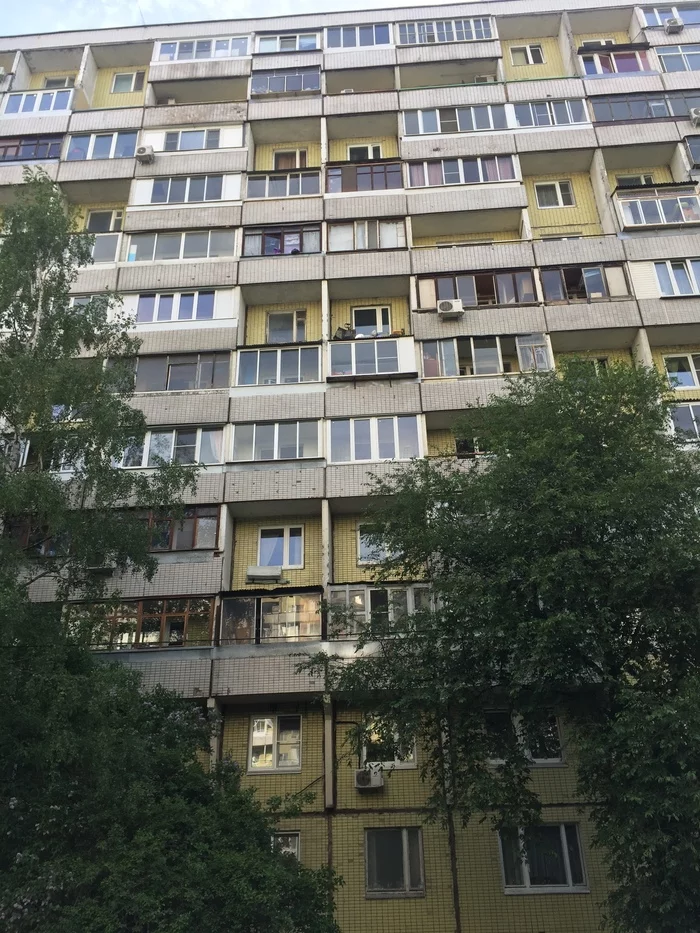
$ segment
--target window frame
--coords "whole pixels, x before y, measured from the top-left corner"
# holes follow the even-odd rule
[[[664,368],[669,386],[674,391],[693,391],[700,388],[700,352],[696,353],[691,351],[686,353],[676,352],[663,354]],[[690,386],[674,384],[672,378],[672,374],[668,371],[667,361],[672,359],[681,360],[685,360],[688,366],[688,373],[692,376],[694,385]],[[697,358],[697,365],[695,361]]]
[[[619,213],[621,217],[623,228],[665,227],[693,225],[700,224],[700,197],[693,186],[688,185],[686,194],[682,189],[678,189],[677,193],[670,189],[666,194],[663,188],[651,188],[648,194],[641,193],[636,197],[631,197],[622,192],[622,196],[618,193],[616,197]],[[666,220],[661,204],[668,201],[676,201],[680,219]],[[642,204],[651,201],[656,202],[659,219],[650,222],[645,220]],[[685,219],[682,201],[695,201],[695,207],[696,219]],[[632,208],[628,206],[628,215],[625,211],[625,206],[637,204],[637,213],[642,219],[642,223],[636,223],[632,218]],[[634,189],[625,189],[631,192]]]
[[[389,47],[393,46],[393,39],[391,23],[375,23],[352,25],[345,25],[333,27],[325,27],[324,43],[323,45],[324,51],[349,48],[360,49],[364,48],[385,47]],[[372,29],[373,43],[362,43],[358,41],[361,29]],[[377,29],[383,27],[386,29],[388,38],[386,42],[377,42]],[[355,43],[347,46],[344,41],[346,31],[354,30],[355,34]],[[329,33],[336,30],[339,32],[340,43],[336,45],[330,45]]]
[[[289,52],[296,53],[307,51],[320,51],[322,48],[322,39],[323,31],[312,31],[308,32],[298,32],[271,34],[258,34],[256,37],[256,54],[284,54]],[[276,49],[261,49],[260,46],[264,40],[272,40],[276,40]],[[282,40],[288,40],[295,39],[295,47],[292,49],[281,49]],[[315,40],[315,45],[311,46],[300,48],[300,40],[311,38],[312,36]]]
[[[287,644],[322,640],[324,636],[324,623],[322,609],[322,592],[299,592],[292,589],[283,593],[274,593],[258,595],[241,594],[222,598],[221,625],[219,642],[221,646],[236,645]],[[263,611],[265,601],[276,601],[279,607],[281,600],[295,600],[300,598],[305,600],[314,599],[317,607],[313,612],[317,618],[311,620],[303,618],[295,605],[295,614],[296,633],[278,637],[265,632],[265,615]],[[247,619],[248,631],[235,632],[228,616],[227,604],[233,601],[253,602],[253,617]],[[281,613],[289,614],[290,610],[277,610]],[[314,627],[317,631],[309,631],[307,627]],[[233,637],[229,634],[233,630]],[[305,625],[307,630],[303,631]]]
[[[230,350],[216,351],[198,351],[164,354],[146,354],[137,357],[134,388],[135,394],[159,392],[195,392],[230,389],[231,354]],[[138,389],[138,369],[141,360],[162,360],[165,374],[165,387],[161,389]],[[195,380],[197,384],[193,388],[179,389],[170,387],[171,373],[172,366],[183,365],[182,357],[196,357],[196,361],[191,364],[195,366]],[[227,360],[227,367],[228,374],[224,385],[199,386],[202,373],[203,358],[212,357],[212,379],[215,375],[217,363]]]
[[[159,63],[164,62],[186,62],[220,60],[239,58],[249,56],[249,35],[229,36],[199,37],[195,39],[179,39],[161,40],[158,45],[158,58],[154,60]],[[197,43],[212,42],[211,50],[215,52],[217,43],[228,41],[229,53],[233,46],[234,40],[245,40],[245,51],[234,55],[230,54],[222,56],[213,55],[205,56],[197,56]],[[192,43],[192,56],[179,57],[180,45]],[[171,56],[163,56],[162,52],[163,46],[176,45],[175,54]]]
[[[700,24],[700,15],[697,22],[686,22],[682,15],[685,10],[692,9],[700,9],[700,7],[679,7],[675,5],[660,7],[651,7],[641,6],[641,12],[647,24],[642,28],[652,28],[665,25],[666,19],[660,16],[660,11],[664,11],[668,9],[672,11],[672,18],[678,18],[686,25],[696,25]],[[649,13],[653,13],[657,21],[653,23],[648,23]]]
[[[261,463],[297,460],[319,459],[322,455],[322,447],[320,441],[320,425],[318,419],[298,419],[289,421],[261,422],[238,422],[233,425],[233,432],[232,463]],[[269,428],[271,425],[274,429],[274,438],[273,442],[274,456],[267,458],[256,458],[255,453],[257,442],[257,433],[259,428]],[[280,443],[279,439],[280,425],[287,426],[296,425],[296,457],[280,456]],[[299,454],[300,444],[300,425],[316,424],[316,453],[312,455]],[[253,427],[252,456],[248,458],[236,457],[236,436],[241,429]]]
[[[168,543],[166,547],[153,547],[153,534],[149,541],[149,553],[187,553],[197,550],[218,550],[218,543],[221,518],[221,510],[219,505],[212,506],[198,505],[198,506],[185,506],[182,518],[174,518],[170,516],[162,516],[152,509],[148,510],[144,517],[149,529],[155,529],[168,523]],[[214,544],[200,547],[197,542],[198,537],[200,520],[213,517],[204,513],[205,509],[216,509],[216,520],[214,532]],[[193,545],[189,548],[175,547],[176,529],[189,519],[193,519],[194,523],[193,528]]]
[[[280,773],[298,773],[302,771],[303,753],[303,727],[302,722],[303,718],[300,713],[268,712],[270,713],[251,714],[250,718],[247,760],[247,774]],[[299,721],[298,733],[299,763],[297,767],[279,767],[279,719],[284,718],[292,718],[297,717]],[[272,767],[254,767],[252,763],[253,738],[254,734],[254,723],[256,719],[273,720],[272,744],[274,751],[274,761]]]
[[[4,95],[3,108],[3,115],[21,116],[25,114],[38,114],[55,112],[60,113],[70,112],[72,108],[74,88],[51,90],[33,90],[9,92]],[[11,101],[17,98],[21,99],[17,110],[11,110],[9,106]],[[23,106],[27,98],[35,98],[32,108],[28,109]],[[42,108],[41,103],[45,97],[50,97],[52,105]],[[54,105],[59,101],[65,101],[65,106],[58,107]]]
[[[130,233],[129,247],[127,253],[127,262],[153,262],[157,263],[178,261],[183,262],[209,260],[230,260],[235,254],[235,236],[232,228],[223,227],[204,230],[191,230],[175,231],[163,230],[150,233]],[[207,255],[203,257],[185,257],[184,252],[188,235],[207,234]],[[176,235],[180,237],[180,245],[177,257],[160,258],[156,255],[159,236],[170,237]],[[153,251],[149,258],[140,259],[135,256],[130,258],[135,237],[149,237],[153,236]],[[212,237],[225,232],[231,234],[231,251],[225,254],[213,256],[209,255],[212,248]]]
[[[560,833],[560,841],[562,861],[568,882],[564,885],[531,885],[530,876],[525,840],[525,833],[526,827],[517,827],[522,885],[516,885],[507,883],[506,876],[503,839],[499,829],[498,834],[498,844],[504,893],[508,895],[528,894],[577,893],[588,893],[587,876],[579,826],[576,822],[561,822],[537,824],[544,827],[558,826]],[[573,883],[565,826],[573,826],[575,830],[579,858],[583,882],[579,884]]]
[[[577,206],[576,201],[573,183],[570,179],[564,179],[555,181],[534,183],[534,189],[536,201],[536,205],[539,210],[555,210],[575,208]],[[544,205],[540,203],[540,189],[553,186],[556,193],[557,201],[557,205]],[[564,186],[567,186],[571,202],[568,204],[564,203]]]
[[[414,737],[410,743],[410,757],[397,757],[391,760],[381,761],[367,758],[367,742],[363,743],[360,758],[361,767],[376,771],[416,770],[418,766],[417,755],[417,744]],[[398,730],[393,730],[393,743],[397,746],[402,744]],[[403,743],[406,748],[409,743]]]
[[[297,861],[301,861],[301,832],[297,830],[285,832],[279,830],[272,833],[272,843],[273,849],[277,849],[285,855],[289,855],[297,859]],[[291,848],[280,841],[283,838],[293,838],[295,842],[294,846]]]
[[[320,195],[320,170],[280,170],[269,172],[253,172],[248,174],[246,178],[246,198],[252,200],[262,200],[293,197],[311,197]],[[284,194],[274,193],[270,195],[270,181],[281,177],[284,176],[286,189]],[[265,193],[261,195],[250,194],[250,181],[265,180]],[[314,177],[317,182],[317,190],[308,192],[302,191],[302,178]],[[290,183],[293,178],[298,179],[298,191],[290,191]]]
[[[272,344],[249,349],[240,348],[237,354],[236,386],[281,385],[293,385],[310,384],[323,381],[321,366],[320,346],[316,344],[311,344],[307,346],[289,347]],[[313,380],[305,380],[299,379],[295,382],[282,381],[282,350],[297,351],[297,372],[300,376],[302,372],[302,351],[316,351],[316,370],[317,378]],[[275,382],[267,380],[260,382],[260,353],[277,353],[275,376]],[[256,370],[256,381],[252,383],[241,382],[243,355],[257,353]]]
[[[203,426],[179,426],[159,428],[150,428],[145,432],[141,446],[141,464],[125,465],[124,460],[131,447],[125,448],[119,461],[116,465],[121,469],[156,469],[157,464],[149,465],[152,435],[172,433],[171,447],[168,463],[174,462],[174,455],[177,448],[176,439],[177,432],[196,431],[194,465],[219,465],[225,462],[224,452],[224,426],[212,425]],[[201,455],[202,437],[204,431],[218,431],[221,438],[221,460],[206,464],[200,460]]]
[[[205,288],[192,291],[172,292],[167,291],[161,292],[142,292],[137,295],[137,302],[136,317],[134,321],[134,326],[145,325],[181,323],[215,319],[216,301],[217,290]],[[151,319],[139,320],[139,308],[142,299],[150,299],[154,299]],[[182,300],[185,296],[192,296],[192,316],[180,316]],[[211,314],[205,314],[199,315],[200,298],[205,295],[211,297]],[[162,299],[172,299],[170,303],[170,317],[161,316],[160,306]]]
[[[579,265],[570,264],[564,266],[540,267],[540,278],[544,303],[557,305],[587,303],[601,301],[614,301],[629,298],[631,294],[627,275],[623,263],[588,263]],[[565,274],[566,270],[580,270],[583,283],[586,293],[586,297],[570,297],[567,293],[566,279]],[[558,272],[563,297],[559,298],[548,297],[544,274]],[[600,274],[605,291],[598,295],[589,290],[585,274],[587,270],[597,270]],[[613,294],[616,290],[607,274],[609,269],[620,270],[627,289],[625,294]]]
[[[659,287],[660,297],[664,298],[675,297],[692,297],[700,294],[700,259],[686,258],[675,260],[671,259],[665,260],[654,260],[654,268]],[[684,272],[693,288],[692,292],[684,292],[680,290],[673,266],[682,265]],[[672,293],[663,292],[664,286],[658,270],[662,265],[665,269],[666,273],[672,287]],[[694,264],[698,264],[698,270],[694,270]]]
[[[375,315],[375,324],[379,325],[372,329],[377,331],[377,336],[387,337],[391,335],[392,328],[391,319],[391,305],[384,306],[380,305],[368,306],[370,305],[353,305],[351,308],[352,328],[356,336],[360,326],[361,328],[367,325],[357,325],[356,316],[357,312],[370,311],[374,311]],[[386,325],[384,322],[386,318]]]
[[[200,205],[217,202],[224,201],[224,180],[226,176],[222,172],[210,175],[206,174],[200,175],[172,176],[157,177],[152,180],[151,197],[149,204],[158,207],[166,207],[173,204],[183,205],[188,204]],[[181,183],[184,179],[185,185],[184,200],[169,200],[174,183]],[[190,199],[193,182],[204,181],[204,197],[200,199]],[[219,197],[207,197],[210,180],[215,180],[220,179],[220,189],[221,193]],[[156,186],[167,184],[166,200],[154,200]]]
[[[559,756],[552,758],[537,758],[533,756],[527,744],[527,740],[525,721],[523,716],[513,712],[510,717],[516,742],[529,761],[530,767],[540,768],[561,767],[567,764],[563,739],[563,732],[560,717],[553,712],[549,718],[554,720],[560,752]],[[505,763],[503,758],[488,757],[487,762],[491,765],[497,765]],[[492,711],[507,713],[507,710],[496,710]]]
[[[328,230],[327,253],[334,253],[369,252],[384,250],[403,250],[407,248],[405,218],[381,218],[377,219],[369,218],[352,221],[332,221],[327,224]],[[332,249],[330,244],[331,236],[331,231],[342,227],[351,227],[353,244],[351,248],[343,249]],[[397,245],[387,246],[382,246],[382,226],[386,227],[390,224],[394,225],[396,234]],[[370,224],[375,225],[375,231],[376,246],[370,246],[371,229]],[[363,235],[367,246],[357,246]]]
[[[302,255],[317,255],[322,254],[322,226],[321,221],[291,225],[271,225],[247,227],[243,227],[243,244],[242,259],[257,258],[279,258],[283,256]],[[300,247],[295,254],[291,251],[286,252],[284,248],[279,252],[269,253],[264,252],[265,236],[280,235],[280,243],[284,244],[285,236],[299,236]],[[260,252],[252,253],[246,253],[246,241],[255,237],[260,237]],[[318,249],[306,251],[304,247],[305,237],[311,234],[317,235]]]
[[[585,98],[577,98],[573,97],[553,100],[518,101],[513,103],[513,109],[515,128],[519,129],[562,126],[577,126],[590,124],[590,117]],[[583,112],[584,120],[579,120],[574,119],[572,104],[580,105]],[[564,105],[568,119],[565,123],[558,120],[558,111],[556,105]],[[520,122],[522,114],[521,112],[525,107],[529,108],[530,122],[526,123]],[[540,122],[537,108],[546,108],[548,122]]]
[[[583,78],[607,75],[647,73],[651,71],[649,60],[645,50],[629,49],[615,51],[615,49],[606,51],[605,47],[579,54],[584,71]],[[638,68],[634,70],[620,71],[616,58],[620,55],[634,55]],[[613,71],[604,71],[601,62],[601,55],[609,58]],[[588,59],[593,66],[593,71],[587,70]]]
[[[469,104],[459,107],[427,108],[402,111],[404,136],[408,137],[428,135],[452,135],[474,133],[504,131],[508,129],[508,122],[505,104]],[[484,111],[488,113],[489,125],[484,127],[477,127],[474,117],[475,111]],[[461,111],[469,111],[472,127],[463,130],[459,128],[460,116]],[[407,116],[415,114],[418,126],[418,133],[409,133],[407,127]],[[426,113],[434,113],[437,129],[425,129],[425,117]],[[446,129],[442,127],[445,122],[455,123],[455,129]],[[493,119],[496,114],[498,119]],[[445,116],[452,112],[451,116]]]
[[[277,149],[273,151],[273,172],[298,171],[307,169],[308,151],[305,147],[304,149]],[[283,155],[288,156],[294,154],[295,162],[294,167],[289,169],[277,168],[277,157]]]
[[[64,138],[63,134],[54,135],[48,134],[44,136],[39,135],[21,136],[10,138],[10,142],[6,136],[5,141],[0,140],[0,164],[5,163],[60,160]],[[7,157],[7,151],[15,149],[17,154],[12,157]],[[29,157],[25,151],[30,147],[34,148],[34,154]],[[38,154],[37,150],[42,147],[46,147],[46,154]]]
[[[488,15],[481,17],[466,17],[454,19],[423,20],[398,22],[394,25],[398,31],[397,47],[465,42],[490,41],[498,38],[494,25],[493,17]],[[451,30],[453,38],[438,39],[440,33],[447,34],[447,30]],[[466,38],[465,24],[469,23],[472,38]],[[464,35],[460,38],[455,38],[458,32]],[[413,41],[408,40],[411,32],[413,33]],[[402,30],[405,37],[402,42]],[[456,23],[462,24],[457,28]],[[432,39],[428,38],[432,34]]]
[[[462,301],[465,308],[529,306],[540,303],[533,268],[524,269],[480,270],[453,274],[447,273],[427,276],[428,280],[433,282],[437,302],[458,298]],[[491,277],[493,300],[478,302],[479,294],[477,284],[477,278],[485,279]],[[460,279],[471,279],[473,295],[476,300],[472,303],[463,297],[465,293],[460,294]],[[509,288],[516,300],[512,301],[501,301],[499,293],[502,282],[499,282],[509,276]],[[452,294],[441,294],[441,285],[443,281],[452,283],[449,289]],[[525,300],[520,300],[521,293],[532,296]]]
[[[329,377],[348,378],[359,376],[372,376],[401,373],[398,338],[378,337],[360,340],[334,341],[329,342],[329,364],[328,373]],[[396,369],[379,369],[379,362],[378,351],[380,341],[394,343],[396,351]],[[333,349],[340,346],[351,347],[351,372],[335,372],[333,362]],[[371,344],[374,351],[374,370],[367,373],[357,373],[357,349],[362,346],[366,347]]]
[[[394,621],[394,606],[392,602],[392,594],[401,591],[406,595],[406,607],[409,614],[419,611],[423,607],[419,605],[416,596],[417,592],[423,593],[431,607],[433,603],[429,585],[425,583],[377,585],[362,583],[355,584],[330,584],[329,589],[329,628],[333,623],[332,616],[335,606],[342,605],[342,611],[345,616],[354,615],[352,620],[345,618],[344,622],[352,621],[352,630],[334,632],[328,636],[330,640],[341,638],[355,637],[371,618],[372,612],[372,593],[382,591],[387,592],[388,621]],[[357,610],[351,605],[351,597],[360,593],[362,594],[362,608]],[[342,596],[342,600],[338,599],[337,596]]]
[[[386,899],[424,897],[426,892],[424,853],[422,830],[420,826],[402,826],[398,827],[366,827],[364,832],[365,838],[365,899]],[[403,888],[399,889],[372,887],[370,883],[370,833],[395,833],[401,831]],[[410,881],[410,840],[409,831],[415,832],[418,846],[418,864],[420,875],[419,887],[411,888]]]
[[[300,570],[305,568],[305,524],[263,525],[258,526],[257,535],[257,566],[281,566],[283,570]],[[281,565],[263,564],[261,560],[262,531],[279,531],[283,531],[283,561]],[[290,551],[291,530],[301,530],[300,538],[301,554],[301,563],[297,564],[293,564],[289,563]]]
[[[698,67],[691,67],[691,63],[688,58],[689,54],[700,58],[700,44],[696,43],[688,43],[671,46],[656,46],[655,48],[661,67],[661,72],[667,74],[691,72],[700,70],[700,59],[698,62]],[[665,59],[674,57],[680,59],[684,66],[682,69],[667,69]]]
[[[112,78],[110,94],[130,94],[142,92],[144,90],[146,81],[146,70],[137,70],[132,72],[115,72]],[[117,79],[127,77],[131,77],[131,88],[127,91],[116,91]]]
[[[401,190],[405,187],[401,160],[369,160],[365,162],[348,162],[341,165],[327,165],[325,176],[325,194],[338,194],[353,193],[362,195],[368,192],[381,191]],[[360,175],[367,177],[370,182],[369,187],[360,187],[357,180]],[[400,182],[397,184],[389,183],[396,181]]]
[[[669,413],[669,430],[674,434],[678,436],[682,443],[691,444],[697,444],[700,440],[700,403],[693,401],[673,405]],[[676,426],[675,414],[679,409],[688,410],[691,422],[694,429],[694,436],[689,436],[688,432]]]
[[[422,424],[418,414],[401,414],[397,415],[364,416],[345,418],[334,418],[328,419],[327,435],[327,463],[332,464],[370,463],[381,462],[404,462],[415,457],[421,457],[423,452]],[[399,423],[402,419],[411,419],[415,423],[417,446],[417,452],[407,457],[401,457]],[[346,423],[349,425],[350,453],[350,459],[335,459],[333,455],[333,426]],[[356,458],[356,444],[355,427],[356,422],[369,422],[370,458]],[[393,457],[380,456],[379,421],[392,421],[394,453]]]
[[[134,157],[138,141],[138,130],[117,130],[113,131],[88,133],[76,133],[68,134],[65,161],[75,162],[86,161],[108,161],[117,158],[122,158],[129,159]],[[70,154],[73,139],[83,138],[86,137],[89,139],[88,146],[86,153],[85,158],[71,158]],[[109,136],[113,137],[110,146],[109,155],[104,158],[94,158],[94,152],[96,142],[98,138],[104,138]],[[133,150],[131,155],[115,155],[118,145],[120,136],[134,136]]]
[[[304,307],[288,310],[276,309],[271,309],[266,311],[265,331],[266,337],[266,344],[270,346],[287,346],[300,343],[306,343],[307,323],[307,309]],[[274,341],[270,339],[270,318],[276,315],[292,315],[292,339],[289,341]],[[303,340],[299,335],[301,330],[303,330]]]
[[[190,615],[200,615],[191,603],[209,601],[208,635],[205,642],[197,641],[196,646],[210,646],[213,640],[214,630],[214,617],[215,597],[201,596],[185,596],[183,597],[153,597],[132,601],[125,600],[107,614],[106,619],[109,623],[109,644],[97,644],[96,648],[102,650],[137,650],[187,647],[193,644],[188,638]],[[144,611],[146,604],[162,602],[163,606],[160,615],[159,637],[157,641],[142,641],[144,618],[151,619],[158,617],[156,613]],[[162,637],[167,633],[168,619],[174,616],[180,617],[184,615],[183,638],[181,643],[175,643]],[[186,601],[185,612],[167,612],[167,603]],[[120,633],[116,630],[120,624],[120,620],[134,620],[133,630]],[[132,640],[127,640],[131,634]]]
[[[371,527],[371,522],[358,522],[356,530],[356,556],[357,554],[356,565],[359,567],[374,567],[386,560],[391,556],[385,545],[382,545],[375,550],[373,557],[362,557],[362,539],[367,537],[366,533],[363,533],[362,528]]]
[[[527,373],[550,372],[555,369],[552,351],[546,333],[523,334],[462,335],[444,338],[437,338],[421,342],[421,356],[424,379],[441,378],[465,378],[470,379],[477,378],[486,379],[496,377],[523,375]],[[459,373],[459,351],[458,340],[469,341],[472,364],[473,369],[476,359],[474,341],[482,339],[495,340],[498,360],[498,373]],[[453,343],[453,357],[458,371],[456,375],[451,375],[439,372],[434,376],[426,376],[425,371],[424,345],[433,343],[437,344],[437,352],[436,359],[439,368],[444,369],[443,345]],[[545,368],[536,367],[527,369],[521,369],[520,341],[540,337],[540,341],[536,343],[522,343],[523,348],[530,346],[544,348],[549,366]],[[515,351],[518,361],[518,371],[505,371],[504,366],[502,339],[513,339],[515,343]]]
[[[514,159],[512,154],[499,154],[491,156],[463,157],[419,160],[408,162],[408,172],[409,188],[424,188],[443,187],[457,185],[498,184],[518,181]],[[459,175],[459,181],[445,181],[445,162],[456,162],[458,167]],[[429,183],[430,173],[429,166],[440,163],[443,182],[439,184],[433,184]],[[465,163],[476,163],[479,179],[475,181],[467,178],[465,170]],[[422,166],[424,184],[412,184],[412,168]],[[486,178],[485,163],[494,161],[499,178],[493,179]],[[501,177],[501,160],[509,160],[512,177]]]
[[[510,52],[511,65],[514,67],[522,67],[545,64],[546,60],[543,46],[539,43],[528,44],[520,46],[511,46],[509,50]],[[512,54],[517,51],[524,52],[526,60],[524,63],[516,63]],[[534,49],[538,49],[542,61],[535,61],[532,53]]]
[[[253,71],[251,74],[249,95],[251,99],[256,98],[263,98],[267,95],[298,94],[321,94],[321,66],[315,66],[303,67]],[[304,79],[306,75],[314,75],[318,77],[318,86],[304,88]],[[274,78],[282,78],[285,86],[281,89],[270,89],[270,80]],[[301,77],[301,88],[287,88],[287,79]],[[260,82],[263,78],[267,79],[267,89],[263,90],[254,87],[255,81]]]
[[[192,152],[211,151],[220,149],[221,133],[222,127],[204,127],[204,128],[168,130],[165,131],[163,143],[163,152]],[[204,146],[196,148],[191,147],[183,148],[180,145],[183,133],[193,133],[196,132],[202,132]],[[175,148],[168,146],[168,137],[177,137],[177,144]],[[216,134],[217,146],[208,145],[210,138],[210,134]]]

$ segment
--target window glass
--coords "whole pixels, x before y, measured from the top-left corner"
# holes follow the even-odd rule
[[[284,562],[284,529],[261,529],[260,533],[259,558],[261,566],[282,566]]]

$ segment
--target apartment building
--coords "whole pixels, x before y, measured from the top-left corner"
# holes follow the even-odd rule
[[[94,262],[74,283],[75,301],[105,289],[119,290],[141,343],[134,398],[150,426],[144,444],[125,451],[122,468],[148,470],[157,456],[201,464],[200,481],[182,523],[150,515],[159,568],[154,580],[114,577],[124,599],[112,636],[101,648],[143,672],[146,684],[161,683],[220,711],[222,727],[213,755],[231,755],[262,796],[309,789],[315,801],[282,828],[282,843],[309,865],[331,864],[344,878],[337,911],[343,932],[594,933],[606,880],[573,779],[565,722],[555,722],[532,757],[533,778],[545,804],[545,826],[532,833],[527,861],[517,835],[499,835],[479,822],[452,834],[425,820],[426,791],[420,780],[420,746],[387,763],[379,746],[355,756],[346,740],[359,715],[324,698],[321,681],[296,672],[299,651],[321,647],[353,655],[353,626],[335,630],[322,607],[351,607],[356,625],[370,612],[419,607],[429,597],[424,581],[384,588],[373,585],[374,553],[362,533],[367,474],[386,474],[413,456],[478,456],[478,448],[456,448],[450,427],[461,409],[484,403],[522,373],[555,368],[569,354],[585,355],[598,368],[618,359],[664,370],[678,399],[673,428],[694,439],[700,432],[700,5],[635,6],[600,0],[496,0],[450,5],[0,38],[0,204],[22,181],[22,165],[39,165],[57,181],[95,239]]]

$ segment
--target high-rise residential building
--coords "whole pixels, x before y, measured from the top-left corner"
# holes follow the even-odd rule
[[[420,606],[428,597],[425,582],[377,587],[362,518],[368,473],[385,474],[410,457],[479,455],[478,441],[456,448],[450,425],[463,408],[481,404],[524,372],[553,369],[570,354],[585,355],[598,369],[615,360],[664,368],[677,398],[673,428],[700,437],[700,4],[637,7],[613,0],[493,0],[477,3],[0,38],[0,202],[22,181],[22,165],[40,165],[59,185],[95,237],[94,262],[74,284],[75,301],[105,289],[120,291],[140,341],[135,400],[150,428],[143,445],[125,451],[122,468],[148,470],[158,456],[203,465],[183,522],[150,516],[159,568],[153,580],[114,577],[124,599],[107,652],[142,671],[146,685],[161,683],[222,714],[216,755],[231,755],[262,797],[308,789],[316,796],[297,819],[283,823],[284,844],[309,865],[331,864],[345,879],[337,904],[343,932],[594,933],[606,882],[584,809],[579,809],[565,725],[555,721],[532,755],[533,782],[545,802],[545,825],[527,835],[529,859],[517,832],[498,834],[478,821],[452,834],[424,820],[427,795],[420,779],[420,746],[383,769],[363,767],[386,756],[376,747],[357,757],[346,740],[359,715],[324,698],[321,681],[297,672],[298,652],[323,645],[352,656],[352,631],[331,632],[323,606],[351,607],[358,625],[368,613]]]

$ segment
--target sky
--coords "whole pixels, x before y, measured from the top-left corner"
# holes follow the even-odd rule
[[[54,0],[0,0],[0,36],[32,34],[64,30],[154,24],[323,12],[346,10],[405,6],[412,4],[406,0],[239,0],[227,3],[220,0],[64,0],[58,3]],[[421,5],[434,5],[447,0],[421,0]]]

